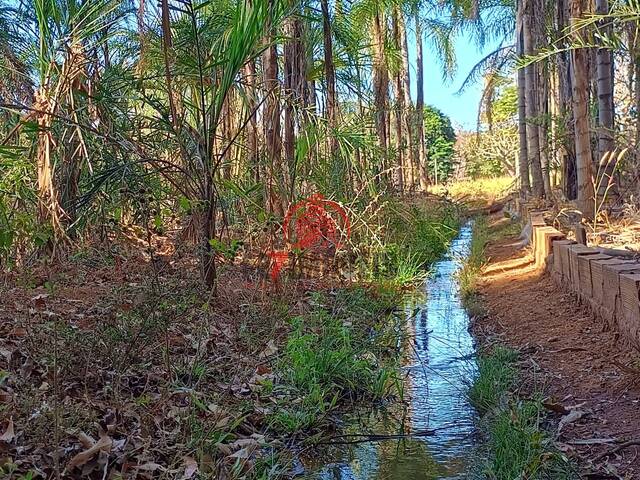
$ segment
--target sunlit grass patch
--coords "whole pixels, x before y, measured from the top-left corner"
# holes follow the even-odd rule
[[[476,203],[481,202],[490,203],[507,195],[515,189],[515,181],[512,177],[506,176],[490,178],[467,179],[454,181],[448,183],[429,187],[431,192],[438,195],[447,195],[459,201]]]
[[[457,234],[460,226],[460,212],[456,205],[447,201],[431,201],[425,204],[418,203],[408,206],[390,198],[380,215],[383,220],[383,225],[375,238],[368,239],[368,245],[363,245],[361,258],[358,265],[359,277],[368,282],[389,284],[398,287],[418,284],[424,281],[428,266],[440,258],[446,251],[450,243]]]
[[[468,309],[473,305],[473,301],[477,291],[479,279],[484,265],[486,261],[485,253],[485,249],[489,239],[489,230],[487,218],[484,216],[479,216],[474,221],[469,254],[458,274],[458,278],[462,299]]]
[[[548,435],[542,424],[545,416],[545,412],[540,400],[512,400],[507,407],[496,412],[489,424],[490,447],[492,454],[485,468],[485,478],[500,480],[510,480],[518,478],[537,479],[552,479],[557,480],[578,478],[567,458],[554,447],[552,438]]]

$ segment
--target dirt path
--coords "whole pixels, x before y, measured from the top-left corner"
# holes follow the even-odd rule
[[[583,478],[640,479],[640,445],[623,445],[629,441],[640,440],[640,352],[630,350],[617,341],[616,332],[606,331],[603,322],[594,319],[587,308],[579,304],[577,298],[556,286],[548,275],[536,272],[530,261],[530,252],[520,247],[518,238],[511,237],[497,240],[488,246],[487,255],[489,262],[481,281],[480,293],[488,315],[476,321],[474,328],[479,336],[487,341],[495,340],[522,351],[522,364],[527,382],[527,391],[543,391],[549,397],[548,404],[558,422],[556,438],[559,448],[576,459],[584,474]],[[494,218],[491,225],[495,227],[506,219]]]

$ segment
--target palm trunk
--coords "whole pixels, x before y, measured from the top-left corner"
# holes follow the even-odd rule
[[[389,82],[384,53],[385,37],[385,32],[386,28],[384,18],[384,14],[380,9],[375,16],[373,24],[374,61],[373,66],[374,99],[375,109],[375,121],[379,147],[382,155],[382,164],[380,167],[380,171],[384,170],[386,165],[388,151],[387,108],[388,86]]]
[[[165,67],[165,78],[172,122],[174,127],[177,127],[177,109],[175,103],[174,94],[172,84],[172,63],[171,59],[172,39],[171,32],[168,0],[161,0],[162,39],[162,44]]]
[[[429,181],[427,170],[426,148],[424,134],[424,71],[423,48],[423,37],[421,23],[418,11],[414,12],[416,43],[416,59],[417,81],[417,89],[415,119],[416,126],[417,148],[418,153],[417,158],[418,163],[416,166],[420,179],[421,190],[426,191],[428,187]]]
[[[397,149],[397,159],[395,181],[398,190],[401,194],[404,189],[404,167],[405,145],[405,136],[403,133],[403,119],[405,107],[405,98],[402,67],[401,67],[395,76],[395,93],[396,99],[395,122]],[[396,6],[393,13],[393,27],[394,39],[397,50],[401,52],[400,25],[399,27],[401,13]]]
[[[532,187],[533,195],[537,198],[542,198],[544,195],[544,188],[540,154],[539,133],[536,124],[538,120],[538,89],[536,75],[536,64],[529,64],[525,69],[525,80],[526,90],[525,101],[527,121],[528,158],[531,169],[532,177]],[[533,26],[533,0],[525,0],[524,6],[523,25],[524,53],[528,56],[533,55],[536,47],[534,43]]]
[[[362,88],[363,84],[361,68],[358,60],[356,60],[355,68],[356,76],[357,101],[358,107],[358,113],[361,119],[364,119],[365,115],[365,111],[363,102],[364,94]],[[367,148],[362,151],[358,148],[356,148],[355,153],[356,160],[363,182],[364,183],[367,172],[367,157],[366,159]]]
[[[614,85],[612,71],[612,52],[605,48],[599,48],[597,52],[597,78],[598,112],[599,127],[598,132],[598,151],[599,161],[603,162],[608,153],[611,157],[615,148],[614,131],[614,110],[613,95]],[[598,197],[602,198],[606,195],[617,194],[616,188],[611,188],[607,193],[607,187],[614,172],[615,164],[612,157],[605,165],[604,171],[597,190]],[[606,15],[609,9],[608,0],[595,0],[596,14]],[[606,19],[599,27],[604,35],[611,35],[611,27]]]
[[[37,180],[38,202],[38,221],[43,225],[51,226],[53,231],[56,235],[63,230],[60,223],[60,210],[57,195],[54,186],[54,179],[53,164],[51,158],[51,137],[49,133],[53,119],[52,112],[54,103],[50,100],[47,88],[43,86],[36,91],[34,105],[37,112],[36,120],[38,125],[37,144]]]
[[[139,0],[138,8],[136,14],[137,25],[138,29],[138,33],[140,48],[140,56],[142,57],[144,50],[144,42],[145,30],[144,19],[146,7],[145,0]]]
[[[334,130],[337,124],[337,112],[338,106],[336,88],[335,70],[333,56],[332,36],[328,0],[320,0],[323,19],[323,31],[324,61],[325,77],[327,92],[327,103],[326,107],[328,123],[331,130],[330,137],[330,153],[332,157],[336,156],[338,148]]]
[[[256,114],[257,105],[256,90],[256,67],[255,60],[250,60],[244,67],[244,71],[247,93],[247,107],[250,117],[247,132],[247,140],[248,158],[249,166],[252,170],[252,177],[257,184],[260,180],[259,160],[258,149],[258,130]]]
[[[410,95],[411,87],[409,61],[408,45],[405,22],[401,11],[398,18],[399,37],[401,53],[401,76],[403,80],[404,106],[403,116],[406,129],[406,136],[408,143],[408,155],[405,163],[404,178],[405,188],[412,192],[414,186],[415,179],[413,166],[417,161],[416,153],[414,144],[415,135],[412,118],[412,103]]]
[[[518,104],[518,118],[519,150],[518,159],[520,187],[520,194],[522,198],[526,198],[531,192],[529,173],[529,166],[527,148],[526,100],[526,89],[525,70],[521,67],[517,72]],[[518,20],[517,21],[517,53],[520,58],[524,52],[523,37],[523,17],[522,1],[519,1],[517,11]]]
[[[265,51],[263,55],[263,81],[267,96],[263,118],[263,125],[266,154],[269,164],[269,169],[267,183],[267,192],[270,211],[278,215],[284,215],[284,209],[276,188],[276,182],[280,175],[280,167],[282,147],[280,113],[280,86],[278,76],[278,62],[276,45],[272,44]]]
[[[592,180],[592,161],[588,101],[589,80],[588,75],[588,50],[583,48],[572,49],[573,81],[573,107],[577,171],[577,206],[587,218],[593,218],[594,212],[594,194]],[[575,27],[575,22],[583,17],[587,4],[586,0],[570,0],[571,25]],[[578,42],[582,40],[576,32]]]
[[[540,151],[541,165],[545,198],[552,198],[550,175],[549,141],[547,120],[549,117],[549,73],[545,65],[541,65],[541,74],[539,78],[540,91],[539,100],[539,111],[542,117],[539,126]]]
[[[577,194],[576,189],[575,141],[573,128],[571,127],[572,119],[572,69],[569,54],[562,50],[558,55],[558,82],[559,90],[558,94],[559,100],[559,115],[562,126],[559,136],[562,142],[561,155],[563,190],[565,197],[570,200],[575,199]],[[559,0],[557,4],[557,28],[558,36],[562,36],[568,24],[569,13],[567,0]],[[566,46],[566,40],[561,43],[562,48]]]
[[[298,72],[299,68],[298,64],[299,58],[299,38],[296,23],[299,20],[293,16],[286,21],[285,29],[288,39],[285,43],[283,53],[284,72],[283,79],[284,105],[283,147],[285,160],[288,170],[288,178],[289,182],[287,186],[289,201],[292,202],[295,192],[295,187],[296,167],[295,163],[296,125],[295,119],[296,111],[300,106],[296,85]]]

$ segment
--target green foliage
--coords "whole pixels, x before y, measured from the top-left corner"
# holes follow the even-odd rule
[[[427,206],[415,205],[407,207],[394,200],[390,199],[379,215],[385,219],[385,225],[378,242],[368,245],[368,254],[358,259],[362,277],[369,281],[388,282],[397,286],[414,284],[423,280],[428,266],[444,254],[450,242],[456,236],[459,226],[459,213],[454,205],[446,202],[431,204]]]
[[[518,103],[517,94],[517,87],[510,82],[500,90],[498,96],[494,101],[492,107],[492,112],[493,122],[497,124],[508,122],[513,122],[517,121],[517,101]]]
[[[517,374],[516,369],[512,366],[519,356],[516,351],[503,347],[497,347],[492,350],[490,354],[482,355],[478,359],[478,376],[470,388],[468,393],[471,403],[481,412],[485,413],[498,407],[504,396],[513,385]]]
[[[456,140],[456,136],[449,117],[436,108],[431,106],[425,106],[424,111],[424,131],[428,165],[430,177],[436,179],[438,183],[445,181],[453,171],[454,167],[454,147]]]
[[[35,187],[33,180],[34,166],[26,157],[24,149],[13,147],[1,147],[0,152],[0,265],[11,266],[19,256],[26,254],[32,247],[44,245],[49,237],[47,227],[38,225],[35,208],[36,204]]]
[[[498,412],[492,420],[489,428],[490,446],[492,457],[485,470],[486,478],[498,480],[511,480],[517,478],[566,480],[578,478],[568,460],[558,451],[554,449],[552,439],[545,433],[542,423],[545,413],[544,407],[539,399],[531,401],[512,401],[509,406]]]
[[[517,106],[517,89],[510,78],[496,75],[493,79],[491,91],[484,94],[489,96],[486,101],[480,117],[481,121],[478,131],[474,132],[467,132],[459,136],[459,141],[456,147],[456,157],[459,162],[465,165],[465,174],[471,178],[494,177],[508,174],[515,175],[515,164],[518,151]]]
[[[384,397],[394,383],[395,359],[385,356],[385,335],[378,334],[391,326],[391,318],[388,313],[395,297],[384,291],[377,293],[358,288],[337,291],[334,297],[318,293],[314,299],[315,307],[311,314],[291,319],[292,329],[284,351],[277,364],[277,380],[268,394],[279,400],[269,420],[270,427],[279,431],[293,432],[312,428],[322,422],[327,413],[346,401],[353,401],[365,399],[374,400]]]
[[[474,220],[470,252],[463,266],[458,273],[458,280],[463,301],[468,307],[472,302],[477,290],[477,283],[485,262],[485,255],[484,250],[488,240],[488,224],[486,216],[477,216]]]
[[[522,400],[512,397],[511,391],[516,385],[518,374],[515,365],[518,355],[517,351],[497,345],[488,353],[481,355],[478,360],[478,375],[468,394],[473,405],[483,414],[482,425],[488,439],[487,449],[489,452],[482,466],[483,478],[498,480],[511,480],[517,478],[540,479],[566,479],[575,478],[569,463],[553,446],[552,440],[545,432],[542,423],[545,413],[540,396],[535,394],[533,400]]]
[[[515,173],[516,156],[518,152],[518,134],[516,125],[508,125],[502,127],[496,126],[491,131],[487,130],[476,133],[465,133],[456,147],[456,155],[461,163],[466,165],[465,174],[472,179],[497,177]]]

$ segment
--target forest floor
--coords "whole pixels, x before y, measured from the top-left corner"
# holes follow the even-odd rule
[[[174,238],[124,230],[104,243],[79,247],[57,261],[35,259],[29,266],[0,273],[0,479],[68,478],[99,479],[283,478],[304,472],[300,459],[319,442],[332,436],[341,415],[356,405],[374,405],[397,395],[398,328],[403,316],[395,312],[409,280],[425,278],[421,265],[388,264],[398,270],[394,275],[356,282],[333,271],[312,277],[283,276],[280,286],[269,282],[265,266],[249,258],[220,262],[217,296],[201,284],[195,247]],[[411,259],[420,253],[427,263],[439,258],[456,232],[457,211],[452,204],[433,197],[419,202],[422,206],[386,216],[395,223],[390,252],[407,247]]]
[[[499,344],[508,346],[520,352],[519,366],[524,382],[522,396],[544,395],[544,404],[554,421],[554,444],[579,466],[582,478],[640,479],[640,425],[637,420],[640,409],[640,353],[627,348],[617,341],[616,332],[608,331],[602,322],[594,319],[587,308],[579,304],[577,297],[560,289],[548,275],[535,270],[529,249],[522,247],[517,235],[495,236],[486,249],[487,264],[479,281],[478,292],[484,314],[477,317],[474,323],[474,332],[483,345]],[[504,224],[510,220],[494,214],[491,218],[490,230],[504,230]]]

